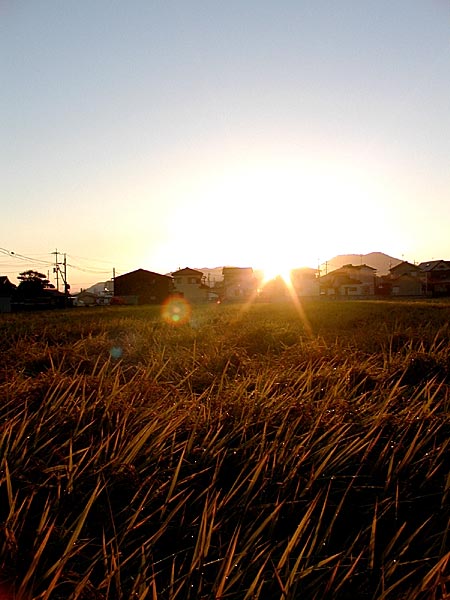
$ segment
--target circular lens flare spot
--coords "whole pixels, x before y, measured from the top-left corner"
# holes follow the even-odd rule
[[[123,352],[122,348],[118,346],[115,346],[110,349],[110,354],[112,358],[117,360],[121,358],[123,354]],[[0,595],[0,600],[1,600],[1,596]]]
[[[163,304],[162,311],[162,317],[165,322],[172,325],[181,325],[189,322],[191,314],[191,306],[183,297],[171,297]]]

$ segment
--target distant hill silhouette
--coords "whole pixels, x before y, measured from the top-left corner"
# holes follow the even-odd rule
[[[380,276],[388,274],[390,268],[395,266],[403,261],[380,252],[372,252],[367,254],[353,254],[337,255],[321,265],[323,275],[326,269],[328,273],[347,264],[358,265],[365,264],[378,270],[376,275]]]
[[[321,264],[321,275],[325,274],[325,268],[328,273],[341,267],[346,264],[351,264],[356,265],[365,264],[376,269],[379,276],[388,274],[390,268],[398,264],[403,261],[380,252],[372,252],[367,254],[352,254],[338,255]],[[212,286],[223,281],[223,277],[222,272],[223,266],[213,267],[215,268],[201,267],[190,267],[203,272],[207,283]],[[98,294],[104,292],[105,288],[112,285],[111,281],[106,282],[99,282],[89,287],[85,290]],[[255,277],[260,280],[263,276],[263,271],[254,268]],[[171,276],[171,272],[166,274]]]
[[[388,274],[390,269],[403,261],[399,259],[380,252],[372,252],[367,254],[352,254],[338,255],[321,264],[321,275],[325,274],[325,267],[328,273],[347,264],[357,265],[364,264],[377,269],[377,275],[380,276]],[[223,280],[222,271],[223,267],[208,268],[205,267],[201,268],[195,267],[196,270],[202,271],[208,282],[208,275],[210,284],[217,283]],[[255,269],[255,276],[259,279],[263,277],[263,272]]]
[[[84,289],[85,292],[89,292],[95,294],[102,294],[106,291],[112,291],[113,289],[113,281],[111,280],[110,280],[102,282],[98,282]]]

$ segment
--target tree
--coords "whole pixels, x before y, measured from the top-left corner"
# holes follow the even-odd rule
[[[33,270],[24,271],[17,278],[21,281],[17,289],[17,294],[22,297],[27,298],[34,298],[40,296],[46,289],[55,288],[46,277],[45,275]]]

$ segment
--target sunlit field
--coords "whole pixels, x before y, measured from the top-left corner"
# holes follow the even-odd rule
[[[0,369],[0,596],[22,600],[327,599],[445,599],[450,597],[449,508],[450,302],[315,301],[301,305],[211,305],[194,308],[186,323],[164,322],[157,307],[114,307],[0,316],[2,358]]]

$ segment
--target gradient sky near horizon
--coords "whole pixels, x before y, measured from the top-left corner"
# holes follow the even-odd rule
[[[0,271],[16,283],[16,274],[30,267],[45,272],[55,249],[67,253],[72,290],[108,278],[114,266],[119,274],[142,267],[163,274],[184,267],[250,266],[282,271],[288,267],[315,266],[337,254],[379,251],[413,262],[438,258],[450,259],[450,3],[446,0],[339,0],[218,1],[180,0],[78,0],[26,2],[6,0],[0,3],[1,118],[0,123],[1,238]]]

